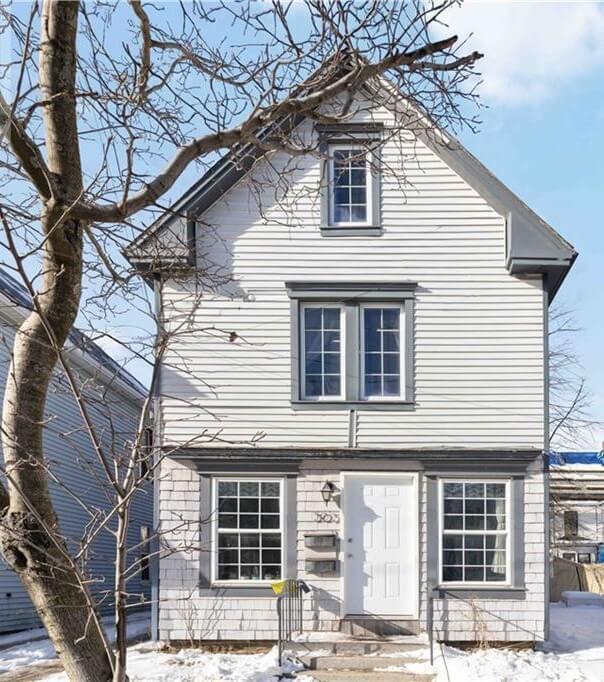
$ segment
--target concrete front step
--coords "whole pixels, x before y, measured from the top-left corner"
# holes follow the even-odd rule
[[[299,674],[306,679],[310,679],[316,682],[431,682],[435,679],[436,675],[414,673],[403,671],[304,671]]]
[[[302,636],[294,641],[287,644],[287,650],[299,656],[308,656],[316,652],[324,654],[332,654],[363,655],[385,653],[404,653],[424,649],[429,645],[426,638],[414,636],[382,637],[354,637],[338,634],[330,636],[326,632],[321,637],[319,632]]]
[[[419,663],[419,659],[407,656],[358,656],[336,655],[331,656],[327,655],[312,656],[308,662],[308,667],[312,670],[335,670],[358,671],[366,671],[386,668],[394,666],[401,667],[411,663]]]

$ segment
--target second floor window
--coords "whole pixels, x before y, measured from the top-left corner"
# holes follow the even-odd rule
[[[334,400],[350,398],[353,374],[358,380],[353,399],[370,401],[375,400],[401,400],[402,374],[401,350],[402,342],[401,333],[404,311],[402,303],[375,303],[361,304],[356,307],[357,315],[345,315],[345,306],[335,303],[303,303],[300,308],[302,397],[307,400]],[[350,348],[344,348],[344,338],[348,339]]]
[[[366,225],[370,222],[371,210],[371,186],[372,176],[370,172],[367,152],[361,147],[353,147],[337,145],[330,148],[330,184],[331,205],[330,225],[335,226],[361,226]]]

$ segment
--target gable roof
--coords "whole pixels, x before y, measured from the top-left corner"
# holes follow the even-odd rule
[[[419,133],[418,137],[506,220],[506,266],[511,275],[542,273],[550,304],[578,255],[572,245],[531,209],[455,138],[442,129],[438,129],[439,136]],[[230,150],[214,163],[212,167],[173,204],[168,211],[145,230],[124,249],[124,254],[130,262],[144,272],[159,270],[164,262],[160,249],[148,250],[153,239],[178,221],[187,221],[181,240],[182,249],[168,259],[171,265],[192,266],[195,261],[195,220],[211,207],[213,203],[249,172],[255,162],[266,154],[265,150],[252,143]],[[292,129],[300,123],[304,117],[294,120],[285,119],[264,130],[259,137],[267,136],[288,126]]]
[[[80,330],[74,327],[69,334],[68,341],[71,347],[78,350],[93,369],[100,368],[110,382],[117,380],[122,383],[135,400],[142,400],[146,395],[148,391],[138,380],[108,354],[96,343]],[[4,270],[0,267],[0,312],[8,317],[7,313],[21,311],[21,313],[32,310],[32,303],[27,289]],[[10,311],[3,305],[2,298],[12,303]]]

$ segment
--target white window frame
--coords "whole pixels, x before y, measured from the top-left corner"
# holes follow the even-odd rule
[[[359,355],[360,370],[359,377],[359,399],[363,401],[371,402],[375,401],[380,402],[398,401],[404,398],[404,388],[406,379],[405,374],[405,354],[406,350],[405,345],[406,341],[405,336],[406,332],[405,323],[405,308],[403,303],[383,301],[385,302],[379,302],[363,303],[359,305],[359,328],[358,333]],[[365,337],[364,310],[369,308],[385,309],[388,308],[399,310],[399,370],[400,378],[398,395],[380,396],[367,396],[365,390]]]
[[[373,224],[373,174],[371,170],[373,159],[373,154],[368,150],[364,149],[362,145],[339,143],[341,144],[331,144],[328,148],[328,164],[329,224],[330,227],[366,227]],[[358,150],[364,152],[366,163],[366,221],[349,221],[341,222],[335,221],[335,164],[334,151],[346,150],[353,151]]]
[[[281,576],[279,580],[283,580],[286,570],[286,548],[287,544],[286,531],[286,525],[284,521],[284,505],[285,499],[284,495],[285,483],[283,477],[263,477],[220,476],[213,477],[211,491],[213,512],[211,516],[211,585],[263,586],[270,585],[274,580],[252,579],[218,580],[218,559],[219,545],[218,541],[219,531],[218,488],[219,482],[256,482],[260,484],[265,482],[278,483],[280,487],[279,504],[279,528],[265,529],[223,529],[222,533],[252,533],[267,534],[280,532],[281,536]]]
[[[300,388],[300,394],[303,400],[313,402],[328,401],[341,401],[345,400],[346,394],[346,313],[344,304],[333,302],[326,302],[320,301],[312,302],[302,302],[299,307],[299,318],[298,322],[300,331],[300,361],[299,374],[301,379]],[[309,308],[336,308],[340,310],[340,395],[312,396],[306,395],[306,351],[305,340],[306,336],[305,321],[305,310]]]
[[[438,567],[439,585],[445,588],[461,588],[469,586],[487,587],[495,589],[511,587],[512,583],[511,569],[512,565],[511,557],[512,549],[512,529],[516,520],[512,518],[511,509],[511,478],[484,478],[476,479],[465,477],[456,477],[452,478],[439,478],[438,497],[439,530],[438,553]],[[504,484],[506,488],[506,528],[504,532],[498,532],[482,530],[473,531],[459,530],[448,530],[446,533],[452,535],[491,535],[504,534],[506,539],[506,581],[500,581],[444,581],[443,576],[443,535],[445,534],[444,525],[444,487],[446,483]]]

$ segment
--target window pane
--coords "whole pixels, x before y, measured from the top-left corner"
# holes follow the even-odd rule
[[[219,548],[224,548],[238,547],[238,535],[229,533],[222,533],[218,535],[219,541]]]
[[[322,346],[322,335],[320,330],[309,330],[307,329],[305,333],[305,349],[306,353],[321,353],[323,349]]]
[[[238,566],[234,565],[219,565],[218,570],[218,576],[219,580],[236,580],[239,578],[238,571]]]
[[[461,514],[463,510],[463,504],[462,500],[450,499],[445,499],[444,504],[444,510],[445,514]]]
[[[259,493],[259,484],[256,482],[240,482],[240,497],[257,497]]]
[[[480,566],[484,565],[484,560],[485,556],[483,551],[470,550],[465,552],[465,564],[472,566]]]
[[[484,492],[485,488],[484,484],[480,483],[466,483],[465,486],[465,493],[466,497],[473,498],[479,498],[484,497]]]
[[[356,186],[365,186],[366,180],[366,172],[364,168],[353,168],[350,173],[351,185]]]
[[[463,546],[463,536],[459,534],[447,534],[443,536],[443,547],[446,549],[461,549]]]
[[[237,514],[225,514],[219,513],[219,528],[223,529],[230,528],[237,528]]]
[[[260,550],[245,549],[241,549],[241,564],[252,564],[259,563],[260,559]]]
[[[466,549],[483,549],[485,546],[485,535],[466,535],[464,545]]]
[[[270,529],[279,528],[279,515],[262,515],[261,520],[261,527],[264,529]]]
[[[465,504],[465,512],[468,514],[484,514],[485,507],[484,500],[478,499],[466,499]]]
[[[218,491],[220,497],[233,496],[237,496],[237,482],[220,481]]]
[[[398,376],[390,375],[386,375],[383,380],[383,396],[389,396],[394,397],[400,395],[400,380]]]
[[[399,330],[400,312],[398,309],[391,308],[389,309],[383,309],[383,329]]]
[[[340,326],[340,308],[323,308],[324,328],[327,329],[335,329],[339,330]]]
[[[350,191],[350,198],[352,204],[356,204],[363,205],[363,209],[366,202],[366,191],[365,187],[352,187]]]
[[[463,497],[463,485],[460,483],[444,483],[444,497]]]
[[[281,543],[281,538],[280,534],[276,534],[264,533],[262,536],[262,544],[263,548],[274,547],[280,547]]]
[[[388,352],[400,352],[399,333],[397,332],[392,332],[388,331],[383,333],[383,351]]]
[[[366,222],[366,206],[360,205],[351,205],[351,222]]]
[[[447,530],[459,530],[463,529],[463,516],[446,515],[444,518],[444,528]]]
[[[445,550],[443,554],[443,564],[448,565],[463,565],[462,556],[463,556],[461,551],[457,551]]]
[[[320,330],[322,327],[321,321],[322,319],[322,308],[313,308],[307,307],[304,311],[305,319],[304,321],[306,330]]]
[[[237,498],[222,498],[219,502],[219,510],[222,512],[237,512]]]
[[[365,396],[369,397],[374,396],[381,395],[381,377],[378,375],[365,375]]]
[[[260,546],[260,534],[256,533],[242,533],[240,536],[240,543],[242,548],[256,548]]]
[[[263,499],[261,503],[261,512],[278,513],[279,511],[279,499]]]
[[[240,499],[240,512],[247,513],[257,513],[259,510],[259,500],[256,498],[250,498],[246,499]]]
[[[240,514],[239,520],[240,528],[244,529],[257,528],[259,527],[259,518],[258,514]]]
[[[237,549],[224,550],[220,549],[218,555],[219,563],[230,564],[237,564],[238,558],[239,553]]]
[[[241,565],[241,580],[247,579],[248,580],[255,579],[259,579],[260,574],[259,565]]]
[[[280,564],[281,560],[281,554],[280,550],[274,550],[263,550],[262,555],[262,564]]]
[[[464,580],[467,581],[480,581],[480,582],[484,581],[484,568],[480,567],[481,568],[473,567],[465,567],[464,570]]]
[[[399,361],[400,357],[398,353],[384,353],[382,357],[383,357],[383,370],[385,374],[399,374],[400,370],[400,365]]]
[[[325,374],[339,374],[340,368],[340,357],[339,353],[328,352],[324,354],[324,366],[323,370]]]
[[[329,375],[324,377],[324,390],[323,395],[330,396],[339,396],[341,392],[340,385],[340,377],[338,376]]]
[[[457,581],[461,581],[463,576],[463,570],[460,566],[459,568],[454,567],[444,566],[443,569],[443,580],[451,582]]]
[[[305,361],[305,369],[307,374],[320,374],[322,371],[322,356],[320,353],[308,352],[307,351]]]
[[[485,521],[484,516],[477,516],[465,515],[465,530],[484,530],[485,525]]]
[[[338,353],[340,349],[340,335],[339,331],[325,331],[323,334],[323,350],[326,351]]]
[[[263,565],[262,572],[262,576],[263,580],[273,580],[280,579],[281,575],[280,566],[271,566]]]
[[[506,488],[505,484],[487,484],[486,491],[487,497],[501,498],[505,498],[505,488]]]
[[[264,482],[261,484],[262,496],[265,497],[280,497],[280,484],[277,482]]]
[[[381,373],[382,369],[381,362],[382,355],[379,353],[370,352],[365,354],[365,372],[368,374],[377,374]]]
[[[309,397],[313,397],[320,396],[324,393],[322,388],[323,384],[321,375],[307,375],[305,382],[305,395]]]
[[[350,215],[350,207],[348,206],[336,205],[334,209],[334,218],[336,223],[351,222]]]

